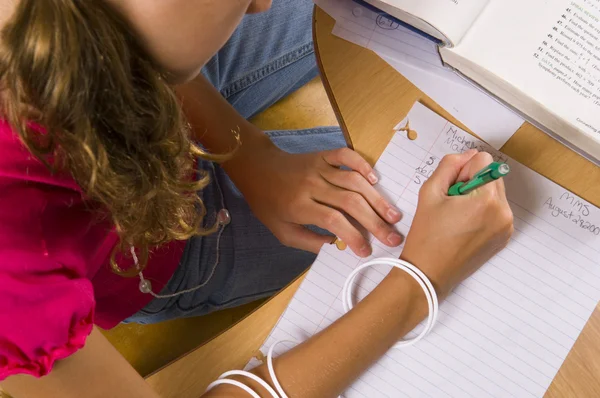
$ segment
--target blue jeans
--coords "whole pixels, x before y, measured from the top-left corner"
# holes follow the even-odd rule
[[[314,260],[314,254],[283,246],[271,232],[254,216],[244,198],[226,174],[218,165],[203,161],[199,165],[212,174],[212,183],[200,193],[207,210],[206,225],[213,225],[217,212],[225,208],[231,213],[231,222],[223,231],[219,243],[217,234],[206,237],[195,237],[188,242],[179,267],[161,294],[169,294],[207,284],[200,289],[168,299],[156,299],[125,322],[152,323],[176,318],[202,315],[213,311],[240,305],[274,294],[307,269]],[[201,72],[244,117],[250,118],[297,89],[315,77],[318,72],[313,49],[311,26],[313,4],[311,0],[276,0],[268,13],[247,16],[229,41]],[[338,127],[323,127],[305,130],[267,132],[274,144],[291,153],[311,152],[339,148],[347,145]],[[210,277],[215,263],[214,274]]]

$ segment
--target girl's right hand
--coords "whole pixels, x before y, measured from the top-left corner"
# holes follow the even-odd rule
[[[447,195],[449,187],[459,181],[468,181],[480,170],[489,165],[494,160],[488,153],[471,150],[462,154],[445,156],[433,174],[420,190],[417,209],[401,258],[415,265],[425,273],[433,284],[438,295],[443,298],[456,286],[507,245],[513,230],[513,214],[508,204],[502,179],[492,182],[464,196],[451,197]]]

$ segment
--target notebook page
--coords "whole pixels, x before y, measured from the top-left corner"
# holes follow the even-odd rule
[[[402,131],[395,135],[375,166],[380,178],[379,189],[401,209],[404,215],[397,228],[407,234],[416,208],[419,188],[437,166],[443,155],[473,148],[489,151],[498,160],[507,161],[513,170],[505,179],[509,201],[514,214],[515,233],[507,247],[462,284],[441,304],[439,320],[431,334],[417,345],[400,350],[392,349],[345,392],[344,397],[477,397],[542,397],[547,389],[600,299],[600,210],[589,203],[477,140],[417,102],[401,126],[407,123],[419,134],[416,141],[409,141]],[[290,304],[262,348],[263,353],[277,340],[286,339],[304,340],[325,328],[344,313],[340,297],[345,279],[354,268],[364,262],[349,251],[340,251],[329,245],[324,247]],[[368,269],[357,281],[357,297],[362,298],[382,280],[389,268]],[[400,250],[391,250],[374,241],[374,256],[398,256]],[[288,348],[282,345],[279,354]]]

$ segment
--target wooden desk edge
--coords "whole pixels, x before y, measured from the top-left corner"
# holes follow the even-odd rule
[[[334,111],[335,115],[349,148],[354,148],[353,143],[344,120],[341,116],[340,109],[335,98],[335,96],[325,73],[319,49],[319,42],[317,39],[318,12],[322,11],[316,4],[313,9],[313,28],[312,30],[315,55],[321,79],[327,94],[330,103]]]

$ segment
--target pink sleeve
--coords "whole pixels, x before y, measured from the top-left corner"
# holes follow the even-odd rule
[[[95,304],[92,284],[87,275],[85,257],[72,250],[72,242],[82,235],[82,229],[70,229],[67,218],[49,217],[58,214],[53,203],[63,203],[67,190],[45,188],[46,185],[8,178],[0,178],[0,381],[14,374],[28,374],[38,377],[48,374],[56,361],[65,358],[81,348],[92,329]],[[81,219],[80,214],[76,213],[73,220]]]
[[[95,303],[92,285],[88,277],[86,255],[92,248],[84,245],[83,239],[90,216],[85,210],[75,211],[73,205],[81,196],[71,176],[58,173],[53,174],[40,162],[33,158],[10,128],[7,123],[0,121],[0,381],[14,374],[28,374],[38,377],[48,374],[56,361],[67,357],[83,346],[92,329]]]
[[[0,381],[14,374],[28,374],[38,377],[48,374],[56,361],[66,358],[84,345],[86,338],[91,332],[93,325],[94,300],[91,282],[77,273],[58,264],[52,263],[42,256],[21,252],[12,252],[8,250],[2,250],[2,265],[0,265]],[[10,264],[7,271],[5,264]]]

